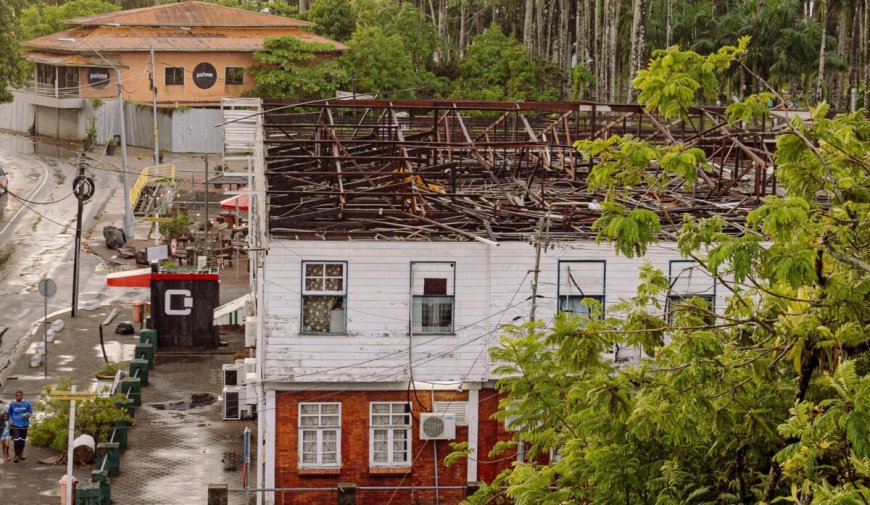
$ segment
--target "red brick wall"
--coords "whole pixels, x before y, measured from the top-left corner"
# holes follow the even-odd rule
[[[450,441],[424,441],[419,439],[419,420],[421,412],[431,412],[431,391],[410,391],[410,401],[414,417],[412,421],[411,470],[404,474],[382,475],[371,472],[369,468],[369,422],[370,402],[379,401],[408,402],[409,396],[406,391],[349,391],[335,392],[319,390],[304,392],[280,392],[276,399],[276,455],[275,484],[277,488],[330,488],[330,491],[292,492],[276,493],[276,504],[312,503],[325,504],[337,503],[337,483],[353,483],[357,486],[435,486],[435,477],[433,445],[438,446],[438,480],[440,486],[466,486],[467,463],[463,460],[448,468],[443,465],[443,458],[451,452]],[[299,475],[298,470],[298,402],[341,402],[341,473],[326,475]],[[510,465],[512,458],[489,464],[488,453],[497,440],[505,440],[511,436],[505,432],[503,423],[488,419],[498,404],[494,390],[480,390],[479,433],[480,449],[478,458],[485,462],[478,465],[480,479],[489,481],[502,469]],[[435,504],[435,492],[430,490],[357,490],[357,504]],[[464,490],[443,490],[439,492],[440,503],[446,505],[458,503],[466,496]],[[468,393],[454,391],[435,391],[435,401],[468,401]],[[468,427],[458,425],[456,442],[468,440]]]

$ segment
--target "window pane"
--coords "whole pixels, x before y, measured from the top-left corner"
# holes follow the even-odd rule
[[[414,319],[413,324],[415,331],[425,333],[448,332],[452,332],[453,300],[453,296],[415,296],[413,301],[414,305],[413,315]]]
[[[339,292],[343,291],[343,278],[326,278],[325,289],[327,291],[332,291]]]
[[[373,414],[384,413],[389,413],[392,404],[377,403],[373,403],[371,406],[371,411]]]
[[[393,463],[407,462],[408,454],[408,447],[407,430],[395,430],[393,436]]]
[[[328,404],[321,404],[321,413],[325,415],[330,414],[338,414],[340,405],[333,403]]]
[[[326,264],[326,275],[332,277],[343,277],[343,270],[344,264]]]
[[[323,275],[323,264],[305,264],[305,277],[315,276],[319,277]]]
[[[309,403],[300,404],[300,410],[303,415],[319,414],[319,404]]]
[[[337,297],[318,296],[303,296],[303,318],[302,320],[303,332],[310,333],[328,333],[330,330],[330,312],[335,306],[337,301]]]

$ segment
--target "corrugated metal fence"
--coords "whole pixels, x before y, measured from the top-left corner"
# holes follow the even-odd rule
[[[218,108],[213,109],[197,108],[178,108],[176,109],[158,109],[157,119],[160,148],[164,151],[178,153],[223,153],[223,126],[214,127],[224,121],[222,111]],[[124,108],[127,145],[145,147],[153,149],[153,113],[150,105],[126,103]],[[79,112],[79,134],[84,136],[88,116],[92,114],[97,118],[97,142],[102,144],[115,135],[120,135],[118,108],[118,100],[107,100],[95,109],[91,103],[86,101],[85,108]],[[5,129],[25,133],[29,132],[35,121],[35,105],[13,101],[7,104],[0,104],[0,125]]]
[[[27,133],[34,124],[35,118],[35,107],[30,104],[15,102],[0,104],[0,123],[3,129]]]

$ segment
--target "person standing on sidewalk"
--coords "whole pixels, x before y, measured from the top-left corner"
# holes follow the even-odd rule
[[[23,399],[23,392],[20,390],[15,392],[15,401],[9,403],[8,414],[11,424],[11,434],[13,442],[15,457],[13,462],[17,463],[21,460],[27,459],[23,455],[27,433],[33,411],[30,402]]]
[[[0,448],[2,448],[2,462],[4,463],[10,460],[9,446],[11,438],[11,425],[9,419],[8,412],[4,411],[0,415],[0,430],[2,430],[2,434],[0,434]]]

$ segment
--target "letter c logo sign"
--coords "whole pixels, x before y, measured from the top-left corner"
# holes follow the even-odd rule
[[[191,291],[184,289],[170,289],[165,291],[165,298],[164,305],[166,315],[189,315],[192,311],[193,301],[191,297]],[[183,309],[172,309],[172,298],[175,296],[183,296]]]

